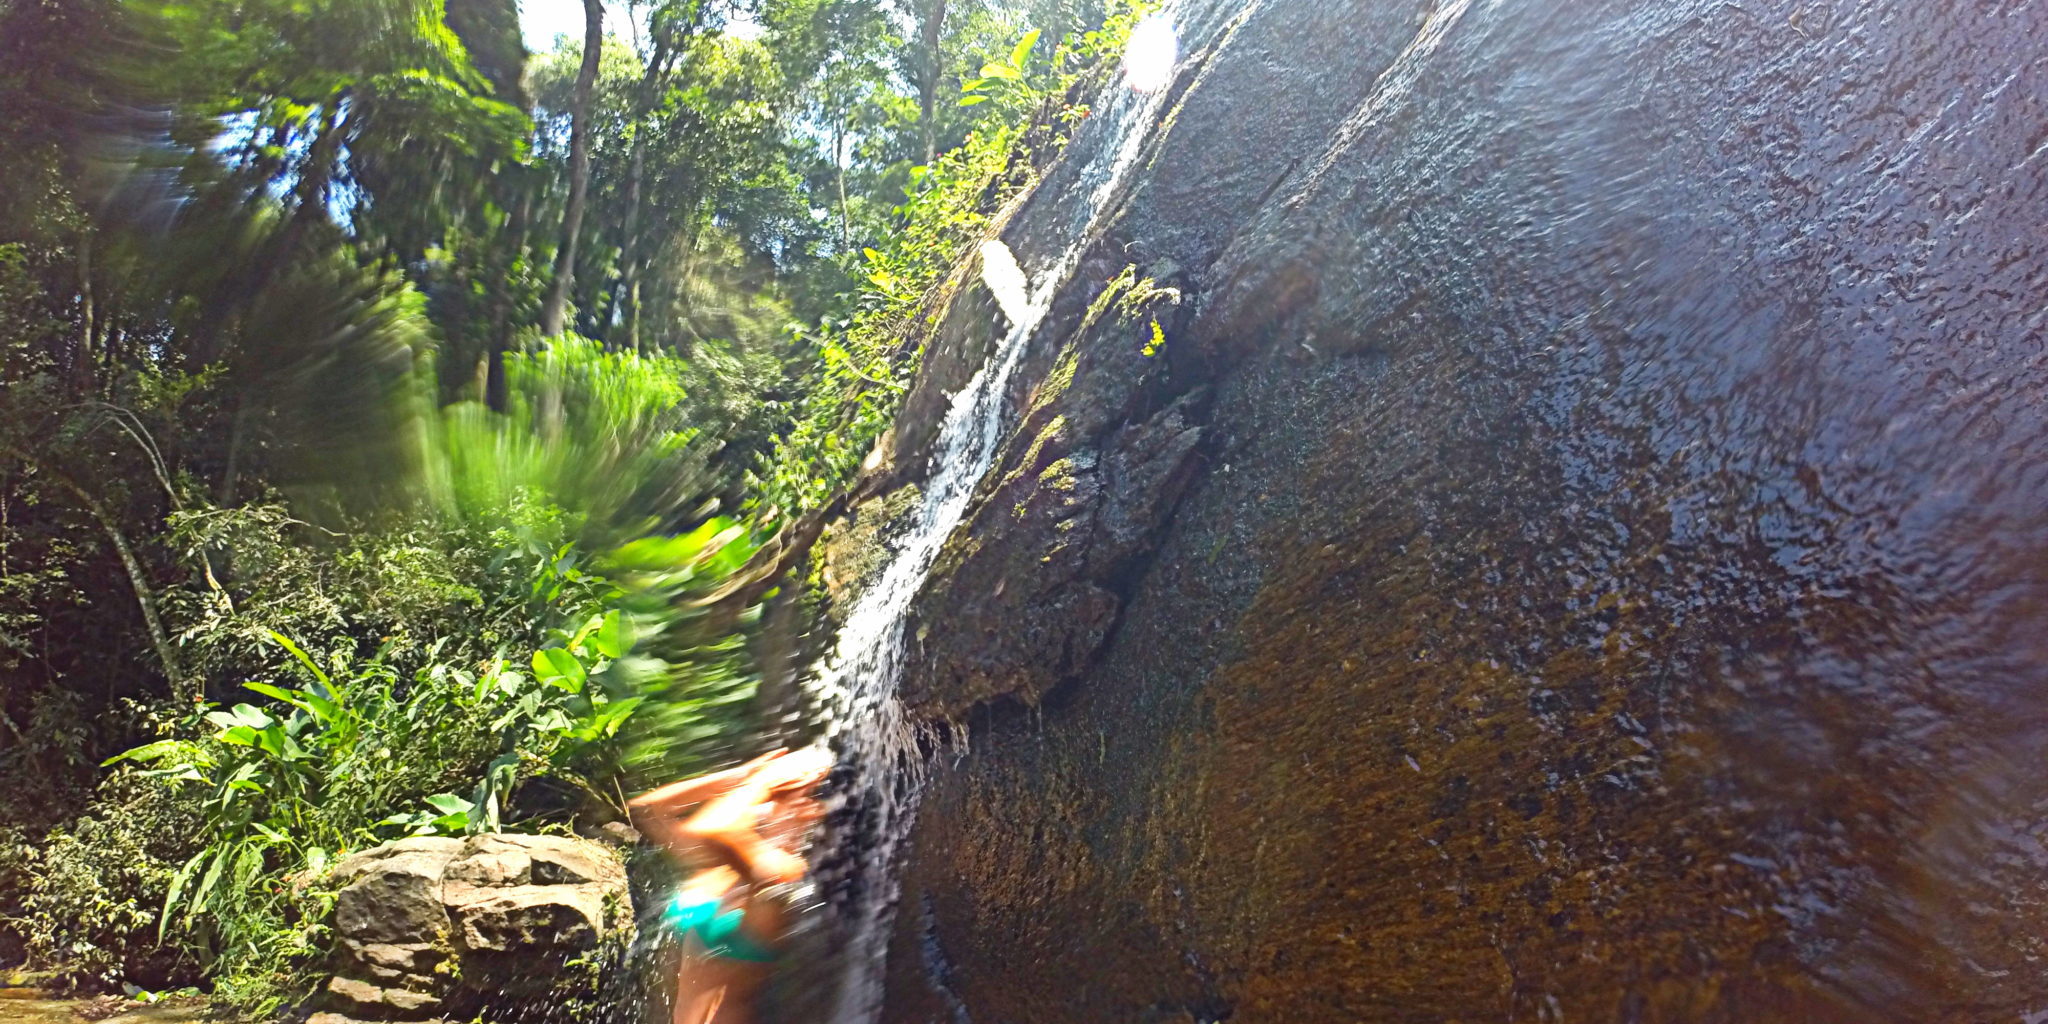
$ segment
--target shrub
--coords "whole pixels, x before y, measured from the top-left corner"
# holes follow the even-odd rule
[[[664,628],[678,621],[673,599],[732,572],[747,556],[743,529],[715,520],[687,536],[640,541],[619,552],[618,563],[661,583],[630,603],[628,590],[588,571],[573,544],[533,563],[522,596],[553,621],[537,644],[480,658],[449,656],[467,645],[453,640],[430,643],[404,672],[379,653],[360,660],[345,650],[313,653],[277,632],[268,636],[282,674],[244,684],[245,701],[198,704],[167,729],[167,737],[119,756],[171,791],[195,816],[182,832],[196,841],[176,863],[153,858],[146,891],[156,897],[163,933],[204,962],[224,999],[251,1015],[266,1015],[297,999],[327,941],[322,925],[331,895],[320,886],[326,868],[345,854],[403,834],[463,834],[503,828],[538,810],[556,816],[592,809],[615,814],[621,777],[637,759],[696,755],[730,735],[736,719],[718,713],[752,696],[750,673],[707,673],[702,665],[730,664],[737,649],[709,646],[725,655],[673,663],[659,656]],[[621,730],[644,708],[661,735],[652,752],[636,755]],[[578,796],[568,807],[522,803],[525,783],[546,779]],[[156,916],[132,900],[120,905],[123,943]],[[77,944],[76,957],[109,967],[109,947],[90,936]]]
[[[27,950],[34,965],[56,969],[61,980],[78,987],[100,987],[124,980],[149,988],[170,987],[196,979],[197,962],[183,949],[158,944],[158,913],[177,866],[196,848],[198,819],[190,804],[164,786],[131,770],[108,774],[83,816],[49,833],[34,849],[22,850],[22,836],[16,840],[16,870],[29,873],[23,919]]]
[[[38,870],[42,840],[35,830],[15,825],[0,826],[0,964],[17,963],[26,958],[27,897]]]

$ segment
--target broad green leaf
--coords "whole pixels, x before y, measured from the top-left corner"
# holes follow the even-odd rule
[[[593,640],[597,650],[607,658],[616,659],[623,657],[632,645],[631,627],[620,611],[612,610],[605,614],[601,625],[594,635]]]
[[[592,726],[599,736],[606,738],[614,737],[618,730],[632,714],[645,700],[641,697],[632,697],[610,703],[597,710],[593,717]]]
[[[151,770],[143,773],[148,777],[165,779],[176,782],[205,781],[207,777],[196,764],[184,764],[173,768]],[[207,766],[212,766],[210,761]]]
[[[325,727],[336,717],[338,709],[334,702],[309,691],[283,688],[271,684],[256,682],[244,683],[246,689],[283,701],[304,711]]]
[[[189,858],[173,877],[166,893],[159,917],[158,942],[161,946],[164,940],[168,922],[177,908],[179,899],[201,862],[211,850],[203,849]]]
[[[704,553],[697,559],[701,564],[725,552],[728,547],[748,533],[748,527],[743,524],[735,524],[724,529],[711,538],[705,546]]]
[[[602,616],[593,615],[572,635],[562,645],[573,653],[582,653],[584,643],[602,624]]]
[[[1026,34],[1019,42],[1013,50],[1010,59],[1010,64],[1014,67],[1020,69],[1024,68],[1028,58],[1042,34],[1042,30],[1034,29]]]
[[[229,862],[234,850],[232,846],[223,845],[214,849],[214,855],[187,905],[185,918],[190,921],[196,911],[204,908],[210,895],[220,880],[222,872]]]
[[[536,674],[543,682],[572,693],[580,692],[586,680],[585,669],[579,660],[569,651],[557,647],[543,649],[534,653],[533,664]]]
[[[236,723],[260,730],[268,728],[277,721],[270,715],[261,709],[246,703],[238,703],[232,708],[231,717]]]
[[[257,735],[257,742],[261,749],[276,757],[284,757],[285,734],[281,726],[274,724],[259,731]]]
[[[289,690],[271,684],[259,682],[245,682],[244,688],[263,695],[269,696],[284,702],[304,708],[300,698],[304,692],[295,690]]]
[[[177,753],[187,745],[183,740],[163,740],[137,747],[117,755],[102,762],[101,766],[106,767],[125,761],[134,761],[140,763],[150,763]]]
[[[987,102],[991,98],[985,94],[970,94],[962,98],[959,102],[959,106],[964,107],[972,106]]]
[[[471,801],[450,793],[440,793],[426,797],[425,802],[437,812],[443,815],[462,813],[472,810],[475,806]]]
[[[284,635],[273,630],[265,630],[272,640],[282,646],[318,680],[323,684],[329,684],[329,678],[300,647]]]

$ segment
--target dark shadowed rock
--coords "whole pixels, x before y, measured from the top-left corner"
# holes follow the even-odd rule
[[[947,550],[911,621],[915,659],[902,684],[901,697],[910,708],[927,717],[958,718],[974,705],[1002,697],[1034,705],[1055,686],[1088,668],[1114,627],[1123,599],[1115,588],[1134,561],[1145,554],[1193,473],[1201,430],[1188,419],[1192,403],[1181,402],[1109,436],[1106,455],[1068,432],[1066,418],[1053,415],[1023,458],[985,500],[1008,515],[984,517],[980,530]],[[946,608],[942,621],[931,620],[933,608]]]

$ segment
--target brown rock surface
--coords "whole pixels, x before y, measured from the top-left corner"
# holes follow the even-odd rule
[[[917,607],[903,696],[922,713],[973,725],[967,757],[937,766],[904,866],[884,1021],[1301,1023],[1514,1020],[1951,1024],[2032,1018],[2048,1005],[2047,751],[2048,350],[2040,209],[2048,202],[2048,15],[2028,4],[1190,2],[1178,5],[1191,56],[1139,176],[1028,354],[1008,443]],[[1082,313],[1127,262],[1182,266],[1190,305],[1154,361]],[[1086,185],[1057,167],[1005,236],[1032,272],[1066,244]]]
[[[336,880],[346,883],[336,902],[337,974],[323,992],[329,1008],[363,1020],[421,1020],[452,1010],[463,1017],[499,1002],[518,1003],[545,991],[571,997],[592,982],[585,974],[564,975],[565,962],[628,935],[632,920],[625,872],[614,849],[595,842],[567,837],[487,834],[463,839],[431,837],[400,840],[348,858],[336,867]]]

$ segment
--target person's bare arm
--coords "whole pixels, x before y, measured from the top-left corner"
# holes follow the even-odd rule
[[[774,792],[792,781],[768,770],[752,774],[739,785],[707,802],[677,830],[678,840],[687,849],[719,857],[740,873],[749,884],[762,885],[799,881],[806,872],[805,861],[767,841],[758,831],[763,810],[768,806]]]
[[[785,754],[787,750],[777,749],[737,767],[665,785],[633,799],[628,804],[634,825],[642,835],[662,847],[681,863],[705,852],[703,839],[684,828],[683,814],[690,809],[725,794],[742,785],[763,767]]]
[[[636,819],[653,816],[664,811],[679,811],[690,806],[702,803],[734,788],[763,766],[788,752],[784,749],[777,749],[736,767],[672,783],[647,792],[629,801],[628,807]]]

